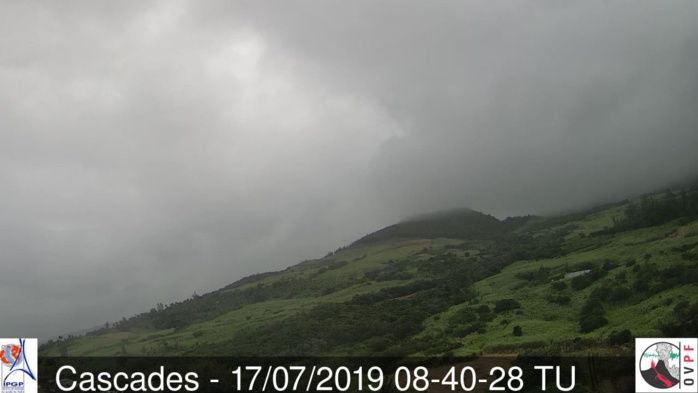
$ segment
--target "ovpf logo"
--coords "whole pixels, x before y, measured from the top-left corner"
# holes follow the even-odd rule
[[[637,338],[635,347],[636,353],[636,392],[648,393],[659,392],[697,392],[698,387],[697,383],[698,371],[696,367],[696,349],[698,342],[697,338]]]
[[[36,369],[37,371],[37,350],[38,348],[37,339],[7,338],[0,338],[0,393],[36,393],[38,389]]]

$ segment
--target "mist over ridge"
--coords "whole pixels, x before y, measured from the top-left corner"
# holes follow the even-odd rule
[[[467,207],[502,221],[508,216],[557,214],[624,199],[696,178],[698,165],[698,78],[698,4],[692,2],[576,3],[528,3],[384,1],[232,2],[157,1],[114,5],[103,3],[4,3],[0,7],[0,162],[0,267],[0,294],[9,313],[23,316],[3,323],[5,336],[49,336],[101,324],[117,315],[132,315],[156,304],[212,291],[251,274],[279,270],[344,246],[376,230],[428,212]]]

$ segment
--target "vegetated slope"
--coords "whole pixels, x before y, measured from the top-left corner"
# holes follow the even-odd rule
[[[409,231],[382,232],[382,240],[361,241],[319,260],[307,261],[282,271],[248,278],[217,291],[166,306],[159,305],[148,312],[120,321],[83,337],[75,337],[41,346],[42,355],[185,355],[203,353],[211,355],[317,355],[336,354],[369,355],[425,354],[429,355],[532,351],[558,353],[617,351],[634,336],[696,336],[698,307],[698,189],[676,193],[665,193],[547,221],[537,217],[533,226],[528,218],[513,218],[494,225],[486,215],[468,214],[494,228],[488,235],[476,230],[477,235],[455,239],[424,236],[435,232],[430,225],[415,238],[404,237]],[[439,215],[431,219],[446,223],[449,218]]]
[[[489,236],[507,231],[508,227],[494,217],[468,209],[459,209],[430,214],[413,218],[385,228],[370,234],[354,242],[351,246],[355,246],[378,242],[389,239],[408,238],[419,238],[428,239],[445,238],[462,239]]]

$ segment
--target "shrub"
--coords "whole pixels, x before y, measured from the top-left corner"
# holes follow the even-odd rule
[[[665,337],[690,337],[692,334],[695,335],[696,328],[694,327],[698,325],[698,301],[691,304],[688,300],[683,300],[674,306],[674,318],[663,323],[660,328]]]
[[[513,299],[504,299],[497,301],[495,304],[494,312],[499,313],[520,308],[521,306],[519,302]]]
[[[602,269],[605,271],[609,271],[614,269],[618,267],[619,266],[618,263],[614,262],[614,261],[609,259],[605,259],[604,264],[603,262]]]
[[[484,314],[479,314],[479,319],[477,319],[481,322],[490,322],[495,319],[496,315],[493,313],[482,313]]]
[[[590,332],[608,324],[608,320],[604,316],[604,309],[599,299],[594,297],[590,297],[581,309],[579,321],[580,327],[580,332],[585,333]]]
[[[609,342],[613,345],[620,345],[625,344],[630,342],[632,338],[632,334],[629,329],[625,329],[621,331],[614,331],[610,334],[609,338]]]
[[[640,292],[644,292],[649,291],[650,287],[649,283],[646,281],[641,279],[637,279],[633,284],[633,289],[636,291]]]
[[[449,323],[452,325],[458,325],[469,324],[474,322],[478,320],[478,316],[469,309],[466,309],[458,312],[449,319]]]
[[[366,346],[370,348],[372,352],[377,353],[383,351],[392,345],[392,341],[388,338],[384,336],[375,336],[366,341]]]
[[[561,280],[562,281],[556,281],[550,284],[552,288],[558,291],[563,291],[561,290],[567,289],[568,286],[566,282]]]
[[[625,287],[615,287],[611,292],[608,297],[609,301],[616,302],[620,302],[626,300],[632,296],[633,292],[629,288]]]
[[[454,335],[461,338],[476,332],[482,334],[486,333],[486,324],[479,322],[469,325],[461,326],[454,329]]]
[[[589,298],[583,306],[581,310],[581,314],[585,315],[598,314],[603,314],[604,311],[601,302],[596,298]]]
[[[522,336],[522,328],[518,325],[516,326],[514,326],[512,334],[517,337]]]
[[[682,254],[682,259],[690,261],[698,261],[698,254],[689,252],[687,252]]]
[[[572,302],[571,301],[570,297],[565,295],[551,295],[546,298],[550,303],[552,303],[562,305],[568,305]]]
[[[591,315],[587,316],[582,316],[580,319],[580,331],[583,333],[588,333],[608,324],[608,320],[605,317],[597,315]]]

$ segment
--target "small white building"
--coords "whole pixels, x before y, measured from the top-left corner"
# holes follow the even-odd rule
[[[570,272],[572,273],[567,273],[564,275],[564,279],[570,279],[586,274],[587,274],[592,270],[580,270],[582,271]]]

